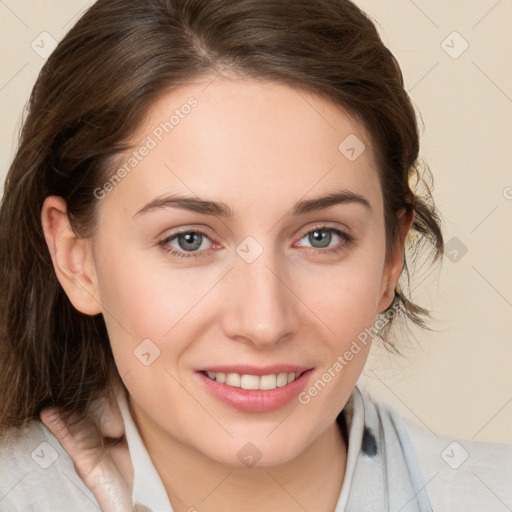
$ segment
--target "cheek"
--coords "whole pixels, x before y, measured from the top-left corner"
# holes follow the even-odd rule
[[[173,339],[173,351],[179,353],[182,349],[180,342],[181,337],[175,334],[187,323],[187,313],[199,302],[207,284],[189,282],[183,272],[176,270],[171,272],[168,268],[149,265],[141,253],[130,256],[126,255],[119,261],[111,260],[99,269],[98,276],[102,306],[112,348],[119,371],[121,375],[135,367],[141,366],[135,358],[139,345],[143,342],[152,347],[146,340],[150,340],[157,347],[152,349],[156,352],[166,349],[169,339]],[[161,359],[154,362],[160,363]]]
[[[327,334],[318,342],[319,366],[316,380],[299,396],[299,402],[314,411],[314,415],[327,423],[341,410],[362,372],[371,347],[373,330],[377,315],[377,306],[380,288],[384,255],[378,243],[358,252],[335,267],[324,268],[312,278],[302,279],[302,289],[318,319],[315,334],[321,330]]]
[[[319,265],[313,270],[296,277],[296,282],[300,284],[300,294],[311,309],[325,325],[329,327],[338,343],[351,339],[368,327],[374,324],[376,318],[381,286],[384,256],[384,237],[377,232],[374,238],[359,247],[337,263],[323,266]]]

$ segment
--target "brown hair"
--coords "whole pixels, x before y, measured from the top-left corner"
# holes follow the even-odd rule
[[[443,242],[439,221],[429,190],[423,198],[410,189],[410,179],[419,175],[419,137],[414,109],[404,88],[402,73],[393,55],[383,44],[372,21],[349,0],[97,0],[77,22],[46,61],[33,88],[17,151],[7,176],[0,211],[0,427],[17,426],[38,415],[44,406],[57,405],[67,412],[85,412],[89,403],[107,390],[116,371],[103,316],[87,316],[75,310],[57,280],[42,229],[40,215],[44,199],[51,194],[65,198],[72,229],[85,238],[94,232],[98,202],[93,192],[112,174],[112,163],[119,152],[130,148],[127,141],[155,101],[163,94],[196,78],[228,69],[242,77],[278,82],[326,98],[354,116],[367,129],[377,156],[384,199],[387,249],[392,247],[397,235],[397,211],[415,211],[412,231],[418,234],[417,240],[429,241],[435,261],[442,254]],[[410,301],[399,285],[392,306],[401,305],[401,314],[424,328],[428,311]],[[387,347],[399,353],[386,336],[395,316],[379,332]],[[402,277],[408,274],[406,257]]]

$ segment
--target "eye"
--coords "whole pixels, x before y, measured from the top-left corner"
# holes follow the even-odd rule
[[[309,246],[316,250],[312,252],[325,252],[330,253],[339,251],[343,249],[352,241],[352,237],[346,233],[338,229],[323,225],[319,226],[315,226],[314,229],[310,230],[303,234],[302,238],[300,240],[306,239],[311,245]],[[334,243],[339,239],[337,245],[331,246],[334,238]],[[341,245],[339,242],[341,239]]]
[[[179,258],[188,257],[196,257],[206,250],[204,242],[209,239],[207,234],[199,230],[189,230],[176,233],[162,240],[158,243],[164,250]]]
[[[200,256],[211,247],[207,247],[207,241],[213,244],[206,233],[200,230],[188,230],[175,233],[158,242],[158,245],[166,252],[177,258],[187,258]],[[312,248],[309,252],[318,253],[336,253],[346,248],[353,240],[352,236],[338,229],[328,226],[318,225],[303,234],[300,240],[306,239],[310,243]],[[337,238],[340,240],[337,245],[331,246],[333,239],[333,235],[335,243]]]

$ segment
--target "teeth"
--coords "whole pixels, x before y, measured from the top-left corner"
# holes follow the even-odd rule
[[[287,382],[287,377],[288,377],[287,373],[279,373],[277,376],[277,383],[276,381],[277,387],[281,387],[286,385],[288,381]]]
[[[259,380],[259,388],[257,389],[267,390],[271,390],[276,388],[277,377],[275,376],[277,375],[265,375],[260,377]]]
[[[294,372],[288,373],[282,373],[259,376],[247,374],[242,375],[235,373],[226,374],[226,373],[207,372],[209,378],[220,383],[224,383],[232,387],[236,387],[244,389],[257,390],[271,390],[277,387],[282,387],[295,380],[299,375]]]
[[[226,380],[225,384],[226,384],[233,387],[240,387],[241,383],[241,378],[239,374],[233,373],[231,373],[226,375]]]
[[[240,381],[240,387],[244,389],[259,389],[259,385],[260,379],[258,376],[245,374],[241,376]]]

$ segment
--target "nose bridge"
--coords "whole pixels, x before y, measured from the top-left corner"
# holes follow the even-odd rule
[[[235,338],[243,338],[257,345],[271,345],[276,343],[296,328],[297,323],[294,319],[294,296],[285,284],[286,280],[284,261],[272,248],[264,248],[253,239],[245,241],[238,245],[234,261],[234,267],[230,275],[230,288],[232,292],[227,310],[224,317],[224,328],[228,336]]]

